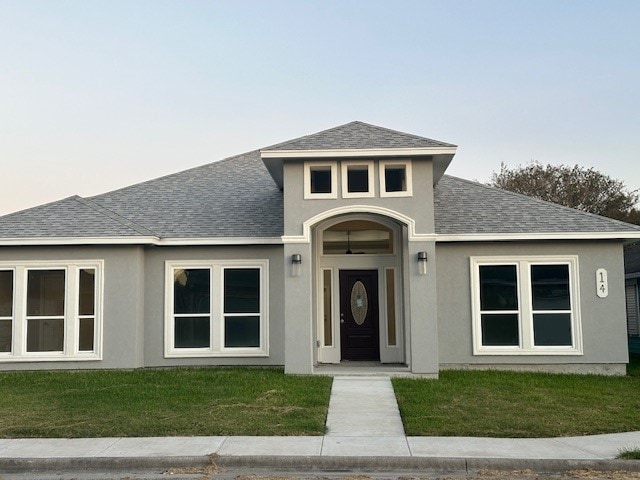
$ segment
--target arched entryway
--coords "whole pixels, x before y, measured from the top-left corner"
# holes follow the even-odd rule
[[[394,220],[376,214],[348,214],[331,218],[316,225],[314,229],[313,246],[315,254],[314,269],[314,310],[317,345],[317,363],[339,363],[343,361],[378,361],[382,363],[405,363],[403,299],[403,258],[402,251],[406,230]]]

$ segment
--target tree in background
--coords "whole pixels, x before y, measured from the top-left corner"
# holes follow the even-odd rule
[[[499,173],[493,172],[489,185],[588,212],[640,225],[640,211],[637,207],[639,197],[637,191],[630,191],[622,181],[616,180],[591,168],[587,169],[576,165],[572,167],[561,165],[543,165],[535,161],[528,164],[511,169],[502,164]]]

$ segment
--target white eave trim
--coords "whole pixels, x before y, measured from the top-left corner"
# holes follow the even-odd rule
[[[321,214],[305,222],[304,235],[296,235],[276,237],[220,237],[184,238],[132,237],[45,237],[0,239],[0,246],[54,246],[77,245],[132,245],[177,246],[256,245],[275,245],[295,243],[310,243],[310,227],[318,221],[340,213],[344,210],[350,213],[358,212],[369,213],[382,213],[402,221],[409,226],[409,241],[464,242],[530,241],[555,240],[635,240],[640,239],[640,232],[608,232],[552,233],[452,234],[423,234],[415,232],[415,224],[412,219],[400,218],[399,214],[389,215],[390,210],[368,206],[350,206],[336,209]]]
[[[394,157],[417,156],[428,155],[455,154],[458,147],[416,147],[414,148],[396,148],[350,149],[307,150],[260,150],[261,158],[318,158],[341,157]]]
[[[501,233],[471,234],[438,234],[436,237],[436,242],[461,242],[504,241],[518,241],[559,240],[613,240],[640,239],[640,231],[638,232],[558,232],[536,233]]]
[[[0,239],[0,246],[48,246],[57,245],[61,246],[66,245],[151,245],[155,246],[222,245],[249,245],[282,244],[282,237],[231,237],[187,238],[165,238],[161,239],[157,237],[35,237],[28,238]]]
[[[27,237],[23,238],[18,238],[0,239],[0,246],[33,246],[64,245],[129,245],[152,244],[160,239],[156,237]]]
[[[282,244],[282,240],[281,237],[213,237],[211,238],[167,238],[158,240],[154,245],[161,246],[202,245],[253,245],[276,244]]]

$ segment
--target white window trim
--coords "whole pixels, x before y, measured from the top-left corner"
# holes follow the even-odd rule
[[[494,257],[470,257],[472,310],[473,355],[583,355],[583,348],[581,322],[578,260],[577,256],[498,256]],[[534,346],[533,314],[530,275],[531,265],[569,265],[569,283],[571,307],[571,330],[573,346]],[[520,346],[482,346],[482,338],[480,304],[480,290],[479,267],[487,265],[516,265],[519,309],[518,308]]]
[[[410,197],[413,195],[412,190],[412,164],[410,160],[381,160],[379,164],[380,197]],[[405,166],[406,184],[407,188],[405,191],[393,192],[386,192],[386,181],[385,170],[386,166]]]
[[[304,199],[337,199],[337,188],[338,184],[337,177],[337,162],[304,162]],[[330,167],[331,175],[331,193],[311,193],[311,169],[315,167]]]
[[[103,344],[103,336],[102,331],[104,279],[103,280],[104,260],[81,260],[63,261],[24,261],[18,262],[6,261],[0,262],[0,270],[12,270],[14,274],[12,339],[12,351],[0,353],[0,363],[9,362],[81,361],[91,361],[102,360]],[[64,344],[62,352],[27,352],[27,276],[29,270],[65,270],[65,310],[64,315],[59,317],[64,319]],[[96,273],[95,284],[94,351],[79,351],[79,330],[80,316],[78,310],[79,288],[79,273],[80,269],[94,269]]]
[[[370,198],[375,196],[374,185],[375,185],[374,178],[374,167],[372,161],[343,161],[341,164],[341,173],[342,195],[343,198]],[[348,192],[348,172],[349,168],[354,166],[359,167],[363,166],[367,168],[368,176],[368,188],[366,192]]]
[[[237,357],[269,357],[269,260],[261,259],[259,260],[172,260],[165,262],[165,358]],[[182,268],[191,269],[209,269],[211,273],[210,290],[211,301],[210,306],[210,346],[206,348],[175,348],[174,344],[173,283],[173,270]],[[224,270],[233,268],[255,268],[260,270],[260,314],[246,314],[260,317],[260,347],[224,347]]]
[[[14,267],[4,267],[0,268],[0,272],[4,272],[9,271],[12,275],[12,310],[10,316],[0,316],[0,321],[11,321],[11,327],[10,352],[0,352],[0,358],[11,355],[12,351],[15,351],[13,346],[15,342],[14,339],[15,335],[16,297],[16,275]]]

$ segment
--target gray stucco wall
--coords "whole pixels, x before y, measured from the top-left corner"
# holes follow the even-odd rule
[[[436,247],[438,276],[437,295],[439,355],[440,363],[450,366],[484,364],[534,364],[539,365],[562,364],[625,364],[628,360],[625,315],[624,278],[622,244],[618,242],[586,242],[582,242],[510,243],[438,243]],[[490,255],[578,255],[578,260],[583,350],[583,355],[562,355],[536,356],[518,355],[508,356],[472,355],[472,315],[469,256],[486,256]],[[608,272],[609,294],[607,298],[599,298],[596,294],[595,272],[599,268],[605,268]]]
[[[142,307],[143,295],[144,253],[141,247],[129,246],[99,247],[78,246],[74,247],[0,247],[0,261],[16,261],[53,260],[66,261],[89,260],[104,260],[103,356],[103,360],[42,362],[38,361],[12,362],[0,362],[0,370],[78,369],[121,368],[134,368],[142,366],[142,338],[143,326]]]
[[[234,246],[172,247],[151,247],[146,249],[145,270],[145,299],[144,314],[145,324],[144,347],[144,367],[160,367],[186,365],[284,365],[284,341],[285,335],[284,312],[284,269],[283,246],[279,245],[265,246]],[[269,358],[244,357],[164,358],[165,286],[165,262],[184,260],[247,260],[245,259],[269,260]]]
[[[285,235],[302,235],[302,223],[306,220],[325,211],[349,205],[369,205],[385,207],[403,214],[415,220],[417,233],[434,233],[434,220],[432,162],[428,160],[412,160],[413,196],[409,197],[380,197],[378,161],[374,161],[374,186],[375,196],[370,198],[342,198],[340,160],[338,158],[338,195],[337,199],[304,199],[304,161],[287,161],[284,165],[284,229]]]
[[[416,233],[434,233],[433,181],[432,162],[428,160],[415,160],[411,161],[412,177],[412,197],[380,197],[379,162],[374,158],[374,196],[365,198],[342,198],[341,161],[364,160],[368,159],[321,159],[320,162],[337,161],[337,199],[304,199],[304,160],[286,161],[284,165],[284,231],[286,236],[303,235],[303,223],[317,215],[337,208],[358,205],[381,207],[395,211],[414,220]],[[304,257],[300,277],[291,277],[290,272],[285,270],[286,330],[286,372],[302,374],[311,373],[315,353],[313,309],[312,260],[316,246],[311,243],[285,245],[285,258],[288,263],[293,253],[299,253]],[[404,308],[411,310],[417,323],[406,327],[434,340],[416,348],[411,367],[422,373],[437,373],[437,347],[436,336],[434,271],[428,276],[411,276],[412,281],[407,284],[407,289],[411,285],[411,294],[406,293],[406,298],[413,298]],[[429,244],[414,244],[410,253],[415,256],[419,250],[433,251],[433,241]],[[315,160],[309,159],[309,164]]]

